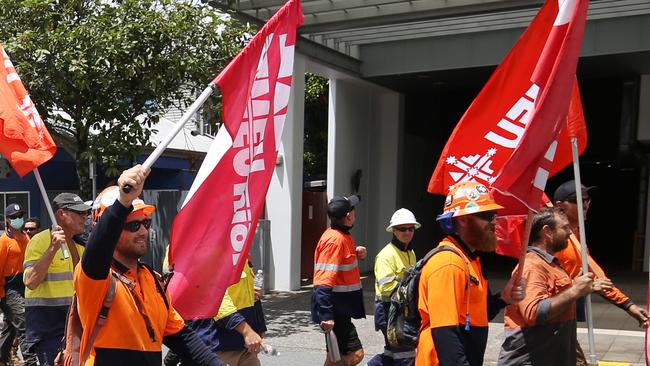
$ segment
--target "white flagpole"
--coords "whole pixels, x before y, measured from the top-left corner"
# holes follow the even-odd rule
[[[155,162],[177,134],[178,134],[185,124],[204,103],[211,94],[212,94],[216,87],[215,83],[210,83],[203,91],[200,95],[184,114],[176,125],[145,161],[142,166],[146,169],[149,169]]]
[[[571,140],[573,164],[576,198],[578,209],[579,231],[581,248],[582,268],[582,273],[585,274],[589,272],[588,261],[588,252],[586,243],[586,239],[584,219],[584,210],[582,198],[582,188],[579,164],[578,147],[577,137],[572,137]],[[589,363],[592,365],[596,365],[597,361],[596,359],[594,333],[592,313],[591,293],[586,296],[586,316],[588,328],[589,352]]]
[[[204,104],[207,99],[213,92],[216,88],[215,84],[211,82],[183,115],[179,121],[172,130],[168,134],[165,138],[148,157],[143,164],[143,168],[150,169],[151,167],[160,156],[176,135],[178,134],[185,124],[200,107]],[[122,189],[126,193],[130,192],[131,188],[129,185],[125,185]]]
[[[52,223],[52,227],[58,225],[51,205],[43,184],[38,168],[34,168],[33,172],[36,178],[41,194],[46,206],[49,215]],[[64,258],[67,259],[69,258],[69,252],[66,244],[65,243],[61,245],[61,250]]]

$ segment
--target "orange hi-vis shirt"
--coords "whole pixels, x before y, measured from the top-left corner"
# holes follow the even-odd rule
[[[22,279],[24,255],[25,255],[25,250],[29,241],[29,236],[22,232],[10,234],[9,231],[5,231],[0,237],[0,274],[2,278],[2,286],[0,286],[0,297],[5,297],[5,289],[10,285],[9,282],[17,281],[24,292],[24,287]]]
[[[155,340],[150,337],[144,320],[137,307],[131,292],[122,281],[117,280],[115,297],[109,310],[106,321],[95,340],[86,366],[94,365],[96,357],[101,358],[103,364],[117,365],[134,363],[125,360],[160,360],[163,337],[181,331],[185,325],[183,320],[171,305],[171,300],[168,294],[164,294],[169,305],[168,309],[150,271],[142,266],[138,268],[137,275],[115,261],[114,269],[120,272],[135,284],[134,292],[142,301],[145,311],[151,322],[155,335]],[[111,280],[111,273],[106,279],[94,280],[86,275],[81,265],[76,267],[74,283],[77,296],[79,316],[84,330],[93,329],[96,322]],[[81,342],[80,355],[84,352],[90,335],[90,331],[84,331]],[[147,362],[139,362],[143,365],[153,363]]]
[[[483,275],[479,258],[464,245],[459,244],[454,238],[448,236],[438,245],[453,246],[459,254],[448,251],[440,251],[429,259],[422,270],[419,285],[419,294],[418,305],[421,318],[421,326],[416,355],[416,366],[440,365],[439,359],[444,359],[449,364],[462,364],[481,365],[487,341],[488,325],[488,284]],[[468,280],[465,263],[470,270],[469,307],[466,286]],[[466,330],[466,315],[469,310],[470,329]]]
[[[560,262],[564,269],[572,279],[578,275],[582,269],[581,244],[575,235],[571,234],[568,240],[568,244],[566,248],[556,253],[555,256]],[[614,304],[623,309],[627,309],[632,302],[628,296],[623,293],[620,289],[614,287],[599,294]],[[595,274],[595,278],[607,278],[605,273],[595,260],[589,255],[588,260],[589,271]]]
[[[314,279],[314,292],[312,298],[312,320],[317,323],[324,320],[330,320],[337,316],[349,316],[353,318],[360,318],[365,317],[365,311],[363,307],[362,287],[361,283],[355,244],[351,234],[329,227],[322,235],[317,245],[315,252]]]

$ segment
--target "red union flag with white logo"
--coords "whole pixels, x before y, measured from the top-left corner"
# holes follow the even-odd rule
[[[568,138],[559,140],[560,148],[555,141],[559,136],[566,136],[568,128],[560,135],[560,130],[567,125],[567,113],[570,101],[576,106],[580,104],[579,93],[575,79],[575,71],[585,23],[587,6],[587,0],[548,0],[511,51],[497,68],[487,83],[460,120],[445,146],[429,184],[428,191],[432,193],[446,194],[450,186],[465,180],[481,181],[508,195],[515,195],[516,201],[497,194],[497,200],[506,207],[506,212],[522,213],[521,203],[528,204],[530,208],[538,209],[544,185],[535,188],[535,194],[530,193],[530,187],[540,166],[547,171],[555,173],[571,162],[571,157]],[[572,109],[568,120],[584,124],[581,107]],[[583,150],[586,143],[586,130],[581,128],[580,146]],[[553,151],[558,151],[558,155],[553,160]],[[549,150],[549,146],[555,146],[556,150]],[[518,179],[523,175],[531,178]]]
[[[21,177],[53,157],[56,151],[56,146],[31,100],[30,96],[21,81],[8,55],[0,43],[0,52],[3,58],[3,66],[0,66],[0,152],[8,161]]]
[[[275,163],[285,121],[291,88],[296,31],[303,19],[299,0],[290,0],[272,17],[241,52],[213,81],[222,91],[224,128],[220,129],[172,226],[169,259],[175,270],[169,286],[174,305],[184,319],[210,318],[217,314],[224,292],[229,285],[239,281],[263,206]]]

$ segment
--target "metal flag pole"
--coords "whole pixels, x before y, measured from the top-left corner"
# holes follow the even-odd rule
[[[577,137],[571,137],[571,142],[573,161],[573,165],[575,186],[576,198],[578,209],[579,231],[581,248],[582,268],[582,273],[585,274],[589,272],[588,261],[588,253],[587,249],[584,219],[584,210],[582,198],[582,188],[579,164],[578,147],[578,141]],[[586,316],[588,328],[589,352],[589,363],[595,366],[597,362],[596,358],[592,311],[591,293],[586,296]]]
[[[44,201],[53,226],[58,225],[55,215],[44,187],[44,185],[37,167],[33,171],[36,178],[38,186],[40,190],[42,197]],[[65,243],[61,245],[61,250],[64,258],[67,259],[69,258],[69,251]]]
[[[185,124],[197,111],[201,107],[216,88],[216,86],[212,81],[203,91],[184,114],[179,121],[160,144],[155,149],[147,158],[142,165],[145,170],[151,169],[150,168],[160,156],[173,139],[181,130]],[[126,193],[130,192],[131,188],[129,185],[125,185],[122,189]]]

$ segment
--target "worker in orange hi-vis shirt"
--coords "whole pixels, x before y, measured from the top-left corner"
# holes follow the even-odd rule
[[[422,270],[419,285],[419,296],[418,303],[421,319],[420,332],[416,354],[416,366],[449,365],[465,365],[478,366],[483,364],[483,358],[487,342],[489,320],[508,304],[516,303],[525,297],[525,289],[522,279],[511,279],[500,293],[492,295],[482,271],[477,251],[494,252],[496,245],[495,225],[496,211],[504,207],[496,203],[485,185],[475,182],[462,182],[451,187],[445,202],[443,213],[437,218],[443,229],[448,234],[438,245],[447,246],[449,250],[440,251],[429,259]]]
[[[555,191],[553,197],[553,204],[564,212],[568,219],[572,234],[570,236],[566,248],[560,251],[555,255],[571,278],[575,278],[581,272],[582,262],[578,212],[576,194],[575,181],[571,180],[559,186]],[[638,321],[640,327],[647,328],[649,324],[648,311],[634,304],[630,298],[619,289],[615,287],[599,293],[602,297],[626,312],[633,318]],[[588,187],[582,186],[582,197],[584,213],[584,219],[586,220],[592,197],[599,191],[597,186]],[[607,277],[604,271],[596,261],[589,254],[588,259],[589,271],[595,274],[595,279],[606,279]],[[577,321],[585,321],[584,297],[576,302]],[[577,342],[577,365],[587,365],[586,359],[580,346]]]
[[[355,206],[360,202],[360,198],[357,194],[347,197],[336,196],[332,198],[328,204],[327,212],[332,225],[322,234],[315,251],[314,282],[314,291],[312,297],[312,320],[319,325],[326,332],[333,331],[337,338],[337,342],[341,357],[346,365],[353,366],[361,362],[364,356],[363,348],[355,327],[351,319],[365,318],[362,289],[357,259],[364,260],[367,254],[366,247],[356,246],[350,231],[356,219]],[[337,365],[336,360],[331,360],[327,358],[324,365]]]

